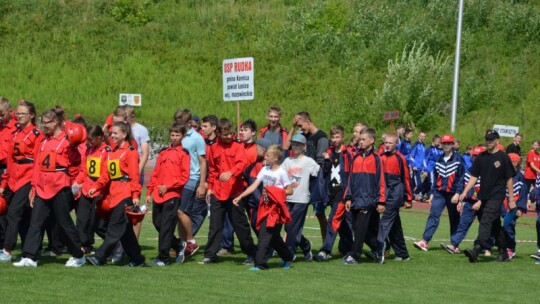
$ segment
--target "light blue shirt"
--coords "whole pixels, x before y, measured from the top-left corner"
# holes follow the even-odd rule
[[[190,180],[194,180],[198,181],[200,178],[200,167],[199,156],[205,156],[206,152],[206,145],[204,140],[202,136],[192,128],[186,134],[182,140],[182,145],[185,150],[187,150],[190,156]]]

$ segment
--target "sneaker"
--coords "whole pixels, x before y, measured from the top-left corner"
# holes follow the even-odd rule
[[[11,254],[6,252],[7,251],[2,250],[0,253],[0,262],[10,262],[12,260],[12,256]]]
[[[252,266],[254,267],[250,267],[249,270],[252,271],[261,271],[261,269],[256,266]]]
[[[320,251],[315,257],[316,260],[320,262],[329,260],[333,257],[332,256],[324,251]]]
[[[484,256],[488,257],[492,256],[492,254],[491,250],[486,249],[484,252]]]
[[[423,251],[427,251],[429,250],[429,246],[428,243],[423,240],[416,242],[414,242],[414,247],[418,249]]]
[[[132,261],[128,263],[125,267],[144,267],[145,265],[144,259],[142,262],[134,262]]]
[[[378,251],[376,257],[375,262],[379,264],[383,264],[385,259],[385,255],[386,243],[384,242],[382,242],[382,246],[381,250]]]
[[[85,257],[84,256],[80,258],[71,257],[69,258],[65,265],[67,267],[78,268],[84,266],[86,263]]]
[[[161,267],[167,266],[169,263],[163,261],[157,258],[152,262],[152,266]]]
[[[235,252],[231,249],[226,248],[222,248],[218,251],[217,255],[220,256],[224,256],[231,255]]]
[[[86,260],[91,264],[94,266],[98,266],[96,267],[102,266],[106,263],[104,262],[99,261],[96,257],[86,257]]]
[[[535,264],[538,265],[540,265],[540,259],[538,260],[537,260]]]
[[[45,257],[56,257],[62,254],[60,253],[56,253],[53,251],[46,251],[40,256]]]
[[[304,260],[307,262],[311,262],[313,259],[313,255],[311,251],[312,247],[312,244],[310,240],[309,239],[307,245],[303,250],[304,256]]]
[[[507,248],[507,252],[509,259],[513,259],[516,255],[516,252],[513,250],[509,248]]]
[[[343,264],[346,265],[353,265],[358,264],[358,261],[351,256],[349,256],[343,259]]]
[[[287,270],[292,268],[291,261],[287,261],[283,263],[283,269]]]
[[[176,254],[176,263],[178,263],[180,264],[184,262],[186,257],[185,255],[187,244],[187,243],[181,240],[180,243],[179,248]]]
[[[199,262],[197,263],[203,265],[214,263],[216,263],[216,261],[211,259],[212,258],[205,258]]]
[[[37,261],[33,261],[32,259],[28,258],[23,258],[18,262],[13,263],[13,266],[18,267],[37,267]]]
[[[254,265],[254,258],[250,256],[248,256],[243,262],[242,264],[245,265]]]
[[[395,256],[394,261],[400,262],[401,261],[409,261],[411,260],[409,256],[405,257],[396,257]]]
[[[457,254],[461,253],[459,249],[460,248],[456,248],[452,245],[447,245],[443,243],[440,244],[441,249],[445,250],[446,251],[450,254]]]
[[[535,254],[531,254],[530,256],[531,258],[536,260],[540,260],[540,250]]]
[[[111,261],[113,264],[117,264],[122,260],[123,254],[123,248],[120,242],[119,241],[115,247],[113,252]]]
[[[468,257],[470,263],[474,263],[478,262],[478,256],[481,251],[481,247],[477,245],[474,245],[476,246],[472,249],[468,249],[464,250],[464,254]]]
[[[511,258],[509,256],[507,250],[500,252],[496,259],[497,262],[510,262],[511,260]]]
[[[197,243],[193,243],[187,242],[186,250],[185,251],[185,255],[186,257],[190,257],[194,255],[197,251],[199,249],[199,245]]]

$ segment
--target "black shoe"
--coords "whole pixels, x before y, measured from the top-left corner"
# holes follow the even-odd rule
[[[504,250],[500,250],[500,252],[496,260],[498,262],[507,262],[511,261],[511,260],[508,254],[506,249],[502,249]]]
[[[469,262],[471,263],[475,263],[478,262],[478,256],[481,251],[481,247],[478,245],[474,245],[476,246],[472,249],[468,249],[464,250],[464,254],[469,258]]]
[[[145,265],[144,259],[142,262],[135,262],[133,261],[128,263],[125,267],[144,267]]]
[[[95,257],[86,257],[86,259],[88,262],[94,266],[102,266],[106,263],[100,261]]]

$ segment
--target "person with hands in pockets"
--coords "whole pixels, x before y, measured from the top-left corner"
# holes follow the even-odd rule
[[[53,108],[44,112],[41,117],[41,122],[45,135],[36,142],[38,149],[34,157],[35,162],[31,183],[32,187],[29,196],[30,205],[33,209],[28,233],[23,248],[22,259],[12,265],[19,267],[36,267],[46,220],[53,214],[63,234],[63,240],[69,252],[73,256],[66,262],[65,267],[80,267],[85,264],[84,253],[77,229],[70,215],[71,207],[73,203],[73,194],[71,190],[72,180],[71,172],[76,172],[80,163],[80,155],[76,146],[71,144],[68,140],[66,134],[62,129],[63,122]]]
[[[100,176],[88,193],[92,198],[108,185],[108,193],[104,199],[97,204],[98,212],[108,217],[107,231],[104,242],[96,251],[94,257],[87,257],[88,261],[95,266],[100,266],[105,264],[107,257],[111,255],[117,243],[121,241],[124,251],[130,259],[128,267],[137,267],[144,266],[145,257],[141,255],[141,249],[131,223],[128,219],[125,208],[134,205],[138,206],[140,202],[141,187],[139,181],[138,152],[131,144],[131,127],[125,122],[115,122],[112,128],[111,139],[115,145],[111,152],[107,156],[107,161],[102,164]]]

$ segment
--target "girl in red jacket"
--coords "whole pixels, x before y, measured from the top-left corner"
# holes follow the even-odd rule
[[[153,263],[154,266],[164,266],[170,264],[170,256],[169,252],[171,248],[179,251],[179,242],[174,236],[174,232],[177,222],[177,215],[183,188],[189,179],[190,167],[190,158],[188,153],[182,147],[181,142],[188,129],[189,125],[179,124],[174,124],[169,130],[171,145],[160,152],[153,172],[147,188],[146,204],[150,204],[153,201],[152,213],[153,223],[159,234],[158,248],[159,252],[158,256]]]
[[[289,270],[291,261],[294,259],[294,254],[288,248],[280,235],[282,225],[291,221],[291,217],[286,204],[286,196],[293,194],[293,189],[287,173],[280,165],[279,161],[283,153],[280,145],[272,145],[267,150],[264,157],[266,164],[259,173],[256,180],[241,194],[233,200],[233,204],[237,206],[242,198],[248,196],[257,189],[262,182],[264,188],[262,193],[257,216],[257,221],[258,237],[259,241],[255,258],[255,266],[249,269],[255,271],[268,269],[268,251],[273,247],[284,262],[284,268]]]
[[[76,205],[76,211],[77,219],[76,224],[83,247],[86,253],[92,252],[94,241],[94,224],[93,220],[95,215],[96,201],[103,198],[106,191],[102,191],[101,195],[97,197],[91,197],[88,192],[100,176],[102,165],[107,162],[107,157],[112,148],[107,145],[105,135],[101,127],[97,125],[92,125],[88,127],[87,146],[85,153],[81,155],[81,163],[79,172],[72,186],[72,190],[78,190],[80,198]]]
[[[6,160],[9,169],[3,174],[0,186],[0,195],[4,196],[9,203],[7,217],[7,227],[5,235],[3,250],[0,254],[0,262],[8,262],[12,260],[11,252],[15,245],[19,233],[23,246],[26,239],[32,212],[29,202],[29,195],[31,187],[31,181],[34,163],[34,155],[36,151],[36,142],[42,133],[35,127],[35,122],[36,114],[34,105],[27,101],[22,101],[17,106],[16,111],[17,123],[14,128],[8,135],[9,141],[2,141],[2,150],[6,149]]]
[[[35,163],[31,183],[32,187],[29,198],[32,209],[31,222],[27,237],[23,246],[23,258],[18,262],[14,263],[14,266],[36,267],[43,234],[44,224],[49,216],[53,215],[63,234],[63,240],[69,252],[72,256],[64,266],[69,267],[80,267],[85,264],[84,253],[81,249],[81,242],[76,228],[70,215],[71,208],[73,201],[73,195],[71,191],[71,179],[70,172],[80,164],[80,155],[76,147],[70,144],[62,130],[62,122],[58,117],[53,109],[45,112],[41,117],[41,121],[45,135],[36,142],[38,149],[34,157]]]
[[[102,164],[99,178],[88,192],[89,196],[93,197],[108,185],[109,187],[108,196],[97,206],[99,213],[109,215],[108,226],[104,242],[96,251],[94,257],[86,258],[95,266],[100,266],[105,264],[107,257],[111,255],[117,243],[121,241],[124,251],[130,259],[129,267],[135,267],[144,266],[145,257],[141,255],[141,250],[138,241],[135,236],[131,223],[128,219],[125,208],[132,205],[139,205],[139,199],[141,192],[141,187],[139,183],[138,156],[137,150],[130,145],[131,133],[131,128],[126,122],[115,122],[112,128],[111,139],[115,145],[113,149],[107,156],[107,161]]]

